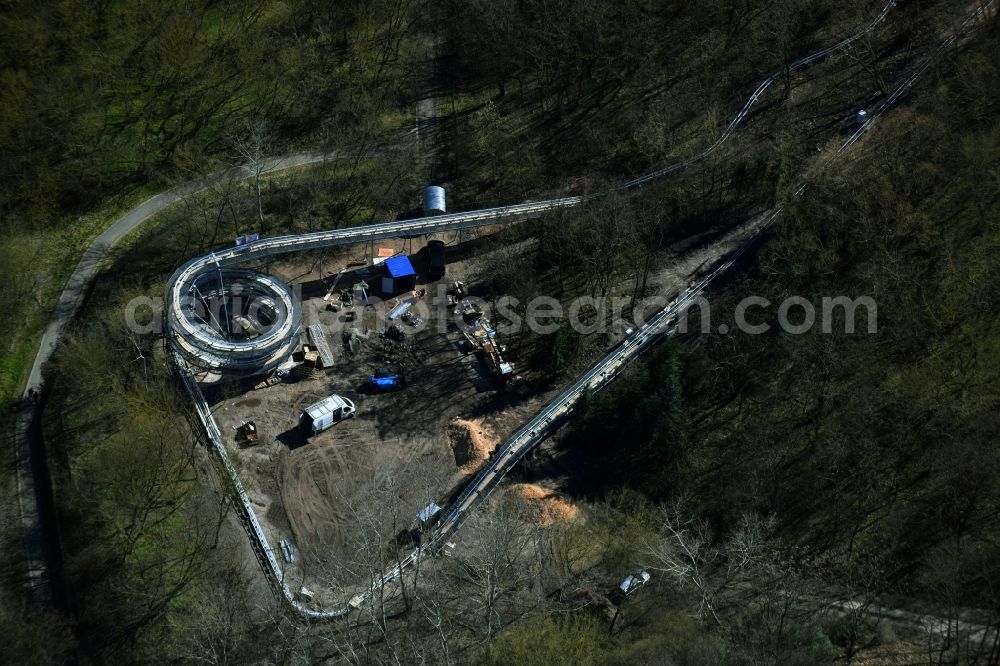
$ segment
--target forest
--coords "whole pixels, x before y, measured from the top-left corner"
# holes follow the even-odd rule
[[[0,16],[2,44],[0,304],[2,445],[0,621],[9,663],[211,663],[818,664],[996,664],[1000,654],[1000,320],[1000,15],[990,5],[850,151],[836,155],[862,108],[874,109],[913,74],[979,3],[900,0],[882,24],[846,51],[796,73],[789,66],[869,24],[884,5],[873,0],[538,0],[373,0],[357,3],[186,0],[159,5],[123,0],[39,3],[9,0]],[[453,556],[432,558],[343,620],[311,623],[292,613],[268,583],[247,540],[230,487],[158,336],[135,334],[120,323],[130,298],[157,295],[176,266],[254,230],[269,236],[398,220],[412,211],[421,186],[444,184],[456,211],[572,194],[597,195],[582,206],[502,228],[480,241],[489,251],[475,278],[484,300],[620,296],[628,312],[662,284],[662,269],[714,253],[749,224],[780,207],[781,213],[709,292],[713,330],[681,332],[658,343],[604,391],[587,395],[561,429],[526,459],[507,484],[555,483],[586,518],[543,527],[530,523],[531,507],[514,492],[499,493],[461,529]],[[42,608],[25,597],[13,426],[38,342],[68,278],[88,245],[124,212],[169,187],[249,164],[245,181],[220,181],[161,212],[112,250],[47,368],[42,421],[59,543],[55,604]],[[772,309],[755,312],[767,333],[741,334],[734,313],[749,294],[778,304],[789,297],[871,296],[878,329],[786,332]],[[605,353],[611,339],[562,327],[551,335],[516,330],[509,351],[546,392],[568,384]],[[349,538],[358,552],[348,566],[373,578],[394,562],[400,473],[372,478],[367,505]],[[638,189],[621,183],[705,151],[768,75],[776,81],[731,138],[698,162]],[[338,158],[265,176],[263,158],[310,152]],[[651,583],[625,595],[618,582],[642,569]],[[927,632],[918,620],[928,616],[941,624]]]

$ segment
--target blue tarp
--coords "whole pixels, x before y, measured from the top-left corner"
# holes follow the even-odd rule
[[[387,274],[394,279],[411,276],[415,275],[415,271],[410,261],[407,256],[402,255],[387,259],[384,263]]]
[[[388,390],[398,388],[400,384],[400,379],[398,375],[391,375],[387,376],[371,376],[368,381],[371,385],[382,390]]]
[[[418,517],[421,522],[427,522],[432,517],[442,510],[436,503],[432,502],[417,513]]]

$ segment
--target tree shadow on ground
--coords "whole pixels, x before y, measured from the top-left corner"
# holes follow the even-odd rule
[[[291,452],[308,444],[308,439],[305,433],[300,427],[296,426],[289,429],[277,435],[276,439],[287,447]]]

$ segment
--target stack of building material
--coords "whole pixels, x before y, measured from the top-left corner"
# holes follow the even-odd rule
[[[292,378],[298,380],[303,380],[312,378],[316,373],[315,363],[309,361],[307,357],[304,362],[295,367],[290,373]]]
[[[326,368],[332,367],[334,363],[333,355],[321,326],[318,324],[312,324],[307,329],[307,334],[310,340],[319,356],[320,368]]]
[[[390,311],[387,318],[391,321],[395,320],[404,314],[413,304],[411,301],[404,301]]]
[[[288,564],[294,562],[296,558],[294,549],[290,541],[286,539],[279,540],[279,545],[285,560]]]

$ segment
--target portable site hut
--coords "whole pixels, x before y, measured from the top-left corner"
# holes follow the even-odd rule
[[[389,258],[383,263],[384,269],[382,280],[382,296],[391,296],[406,291],[410,291],[415,288],[416,280],[416,273],[410,261],[406,255]]]

